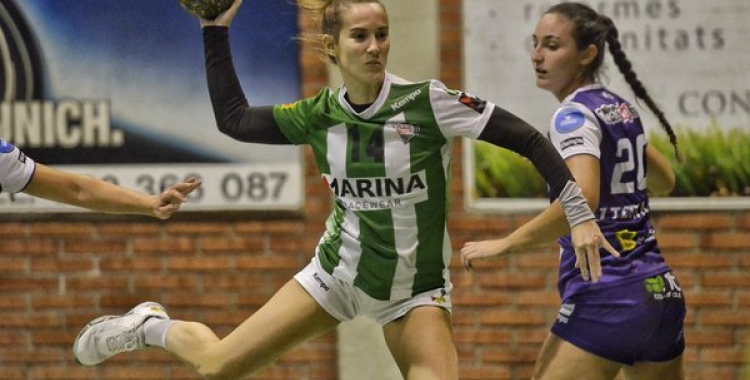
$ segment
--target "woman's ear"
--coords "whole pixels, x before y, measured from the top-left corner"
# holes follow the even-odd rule
[[[322,35],[322,44],[323,50],[325,54],[330,61],[334,63],[336,62],[336,43],[333,37],[328,34]]]
[[[593,62],[596,57],[598,53],[598,49],[595,44],[590,44],[581,54],[581,59],[580,61],[581,65],[586,66]]]

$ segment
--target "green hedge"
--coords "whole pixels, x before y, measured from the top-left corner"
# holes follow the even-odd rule
[[[750,196],[750,132],[739,129],[724,129],[714,122],[705,131],[697,131],[687,128],[676,128],[679,147],[685,159],[684,165],[678,165],[666,134],[660,130],[653,131],[649,137],[650,143],[669,158],[676,173],[677,184],[671,196],[678,197],[725,196]],[[546,194],[546,185],[534,167],[528,160],[513,152],[478,141],[474,144],[475,172],[475,193],[478,198],[544,198]]]

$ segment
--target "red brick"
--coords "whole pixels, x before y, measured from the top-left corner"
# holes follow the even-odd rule
[[[511,342],[512,336],[511,332],[506,329],[501,330],[491,329],[484,329],[482,332],[476,329],[460,328],[454,332],[454,340],[458,343],[467,343],[471,345],[498,344],[506,344]]]
[[[743,273],[724,271],[711,271],[702,275],[703,278],[701,284],[707,287],[728,287],[735,288],[739,287],[746,288],[750,288],[750,277],[747,273]]]
[[[730,331],[719,328],[710,328],[704,327],[701,329],[688,329],[685,333],[685,339],[688,345],[693,346],[730,346],[734,344],[735,340],[732,333]]]
[[[95,263],[87,259],[72,259],[50,258],[35,258],[32,262],[31,268],[36,273],[65,273],[88,272],[95,269]]]
[[[161,254],[173,256],[178,255],[194,254],[197,251],[195,242],[193,239],[186,237],[172,237],[170,238],[162,238],[154,239],[146,238],[142,239],[138,238],[134,239],[133,244],[133,252],[137,255],[148,255]]]
[[[736,223],[737,228],[744,230],[750,230],[750,212],[745,212],[737,216]]]
[[[526,289],[537,288],[542,288],[549,283],[546,275],[538,274],[525,274],[521,273],[517,274],[508,274],[500,273],[493,276],[485,276],[480,279],[481,287],[498,288],[522,288]]]
[[[32,235],[37,235],[49,237],[83,237],[92,236],[95,230],[93,225],[82,223],[34,223],[29,226],[29,230]]]
[[[657,238],[660,248],[666,252],[681,250],[689,251],[697,248],[699,244],[700,238],[699,234],[694,233],[668,232],[661,230],[657,234]]]
[[[224,256],[213,256],[209,258],[203,257],[171,257],[166,259],[165,268],[169,271],[209,272],[233,270],[236,266],[232,257]]]
[[[98,226],[99,234],[109,236],[140,236],[138,237],[156,236],[162,233],[162,228],[161,224],[155,223],[109,223]]]
[[[79,240],[66,240],[63,245],[63,249],[67,257],[68,256],[95,255],[99,256],[108,255],[122,255],[128,253],[128,242],[125,240],[111,240],[101,241]]]
[[[266,251],[266,243],[267,239],[263,237],[233,238],[225,238],[207,237],[201,236],[199,240],[200,251],[205,254],[212,254],[216,253],[223,254],[231,253],[246,254],[248,253],[253,254],[261,253]]]
[[[239,270],[258,270],[262,271],[267,270],[294,270],[295,272],[301,269],[307,262],[307,258],[302,256],[282,255],[269,255],[267,256],[243,256],[236,259],[236,265]]]
[[[4,239],[2,244],[0,244],[0,256],[5,257],[24,256],[50,256],[57,253],[58,243],[52,240],[29,237],[25,240],[17,239]]]
[[[514,363],[512,364],[521,363],[532,364],[535,362],[538,355],[538,350],[534,349],[496,349],[494,350],[485,350],[482,356],[482,361],[490,363]]]
[[[550,292],[548,289],[543,291],[536,291],[532,292],[524,291],[518,293],[515,304],[519,305],[530,306],[544,306],[553,311],[557,310],[557,306],[559,306],[561,302],[560,298],[557,292]]]
[[[0,222],[0,236],[16,238],[27,235],[28,229],[26,223],[6,222]]]
[[[697,292],[689,292],[686,295],[686,301],[688,306],[698,307],[717,306],[730,306],[734,302],[731,290],[718,291],[706,290]]]
[[[511,297],[507,292],[487,291],[482,291],[480,292],[474,292],[463,294],[453,295],[452,300],[454,305],[460,310],[466,307],[494,307],[511,304]]]
[[[473,367],[466,365],[460,365],[459,368],[460,378],[463,380],[485,380],[489,379],[498,380],[508,380],[513,379],[511,372],[510,366],[505,366],[494,364],[496,365],[482,365]]]
[[[15,257],[0,257],[0,274],[5,275],[19,275],[28,274],[30,270],[31,266],[29,258]]]
[[[712,233],[703,237],[700,244],[701,248],[719,250],[717,249],[732,250],[747,250],[750,246],[750,232],[739,233],[735,232],[726,232],[724,233]]]
[[[157,257],[141,257],[137,258],[119,257],[107,257],[100,260],[98,266],[101,271],[106,272],[130,272],[132,271],[141,274],[145,272],[161,272],[164,268],[164,259]]]
[[[480,318],[482,324],[491,325],[505,325],[512,326],[537,325],[541,326],[546,324],[548,319],[545,313],[537,311],[497,311],[483,312]]]
[[[700,318],[701,323],[706,326],[736,326],[746,328],[750,326],[750,311],[720,311],[715,309],[710,311],[705,311],[701,313]]]
[[[746,353],[744,350],[737,348],[722,348],[706,347],[701,350],[700,359],[702,363],[729,363],[744,364],[746,361]]]
[[[0,378],[6,380],[25,380],[28,378],[27,375],[28,369],[24,364],[18,365],[10,365],[3,363],[3,366],[0,367]]]
[[[677,214],[671,215],[660,214],[660,217],[656,219],[656,223],[657,229],[664,230],[668,229],[673,230],[695,230],[699,231],[725,229],[731,227],[733,223],[733,218],[725,214],[711,213],[703,214],[698,213],[694,214]]]

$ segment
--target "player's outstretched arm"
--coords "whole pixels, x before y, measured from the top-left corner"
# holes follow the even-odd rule
[[[167,219],[180,208],[181,204],[187,200],[187,196],[202,184],[193,177],[172,186],[158,195],[152,195],[121,187],[93,177],[66,172],[37,163],[34,176],[24,192],[33,196],[105,213],[136,214],[148,215],[161,219]]]

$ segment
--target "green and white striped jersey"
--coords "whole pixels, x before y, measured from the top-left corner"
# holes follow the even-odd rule
[[[323,89],[318,95],[287,105],[277,105],[274,109],[274,116],[282,131],[292,143],[310,145],[323,179],[335,196],[334,210],[326,222],[326,229],[315,251],[324,269],[338,279],[353,284],[376,299],[391,300],[406,298],[419,293],[443,287],[450,288],[448,268],[452,251],[447,231],[450,162],[454,137],[461,136],[476,139],[486,125],[494,105],[460,92],[446,89],[438,80],[413,83],[387,73],[380,95],[374,103],[361,113],[355,112],[345,100],[346,89]]]

